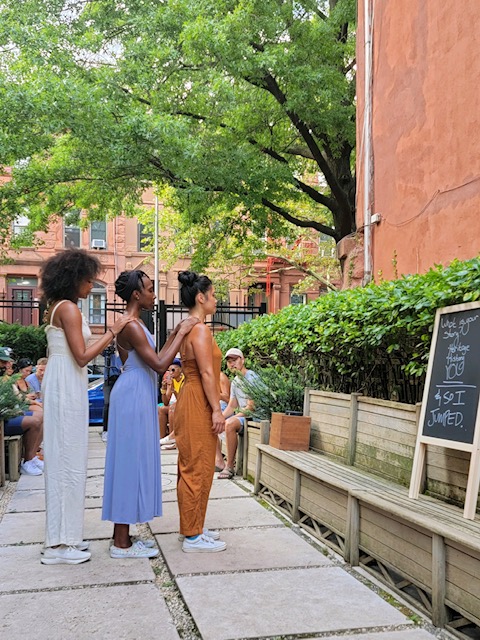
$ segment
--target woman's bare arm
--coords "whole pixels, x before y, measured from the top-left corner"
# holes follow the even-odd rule
[[[175,356],[184,338],[199,321],[195,317],[181,322],[174,333],[158,354],[150,345],[143,329],[138,322],[132,322],[125,327],[119,336],[119,346],[124,349],[128,348],[133,348],[145,363],[151,368],[158,373],[163,373],[171,363]]]
[[[75,360],[80,367],[84,367],[91,360],[102,352],[112,341],[116,335],[124,326],[133,320],[125,315],[116,321],[111,330],[109,330],[91,346],[87,347],[84,340],[82,332],[82,317],[80,311],[75,303],[68,301],[58,307],[55,317],[58,322],[57,326],[63,329],[70,349]]]
[[[220,404],[220,398],[218,388],[218,381],[214,372],[213,366],[212,335],[210,330],[205,324],[201,323],[192,332],[190,339],[196,362],[200,372],[203,389],[209,403],[212,409],[212,429],[214,433],[218,434],[224,431],[225,427],[225,419],[221,413]]]

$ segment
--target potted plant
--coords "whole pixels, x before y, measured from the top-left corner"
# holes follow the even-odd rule
[[[250,415],[256,420],[270,420],[270,445],[283,450],[309,450],[311,418],[303,415],[304,390],[307,385],[305,377],[299,369],[276,366],[270,366],[255,371],[258,377],[255,381],[241,380],[240,384],[247,396],[253,400],[255,408]]]
[[[6,376],[0,377],[0,419],[2,422],[19,415],[28,409],[28,403],[24,402],[21,397],[14,392],[13,383],[21,376],[17,375],[15,376]]]
[[[0,466],[0,485],[3,485],[5,481],[5,458],[4,435],[4,421],[14,417],[20,414],[28,408],[28,404],[23,401],[13,390],[13,381],[21,376],[17,376],[8,377],[0,377]]]

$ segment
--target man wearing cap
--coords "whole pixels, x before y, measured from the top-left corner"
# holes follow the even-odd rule
[[[0,347],[0,375],[4,375],[6,368],[8,363],[14,362],[14,361],[10,356],[10,349],[5,347]]]
[[[231,385],[229,402],[223,413],[224,417],[226,418],[225,429],[227,456],[225,467],[222,472],[218,474],[218,479],[231,479],[234,475],[234,464],[238,443],[238,435],[242,435],[245,427],[247,419],[243,410],[253,411],[254,407],[253,401],[246,396],[245,392],[240,385],[240,375],[250,382],[254,382],[259,377],[253,371],[246,368],[243,352],[237,348],[231,348],[226,352],[225,357],[229,371],[237,373]],[[235,413],[238,408],[240,410]]]

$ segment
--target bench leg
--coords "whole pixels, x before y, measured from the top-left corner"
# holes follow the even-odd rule
[[[446,560],[445,543],[442,536],[434,533],[432,537],[432,621],[435,626],[441,628],[445,627],[447,620],[447,612],[445,604],[446,588]]]
[[[19,477],[19,466],[21,458],[21,453],[22,439],[14,440],[8,442],[9,460],[9,481],[18,481]]]
[[[240,475],[243,476],[243,469],[244,447],[244,441],[245,437],[244,435],[238,436],[238,440],[236,456],[235,471],[236,475]]]
[[[293,488],[292,514],[292,522],[296,523],[300,520],[299,507],[300,502],[301,480],[301,475],[299,469],[294,469]]]
[[[257,496],[260,490],[260,480],[262,460],[262,451],[258,449],[257,452],[256,465],[254,485],[254,494]]]
[[[353,566],[358,566],[359,564],[359,502],[357,498],[349,494],[348,496],[347,511],[347,523],[345,541],[345,550],[344,554],[346,562]]]

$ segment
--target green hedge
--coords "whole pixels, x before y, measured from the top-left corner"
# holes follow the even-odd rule
[[[29,358],[35,363],[40,357],[45,357],[47,347],[46,336],[44,327],[30,326],[24,326],[17,324],[11,324],[0,322],[0,346],[13,348],[13,355],[16,359],[23,358]]]
[[[365,287],[329,293],[306,305],[292,305],[276,313],[263,316],[234,330],[218,335],[217,340],[223,352],[232,347],[238,347],[244,352],[251,368],[273,365],[301,368],[314,388],[348,393],[357,391],[370,396],[413,403],[421,400],[436,308],[477,300],[480,296],[480,259],[476,258],[465,262],[455,261],[448,267],[437,266],[425,274],[405,276],[395,281],[387,281]]]

